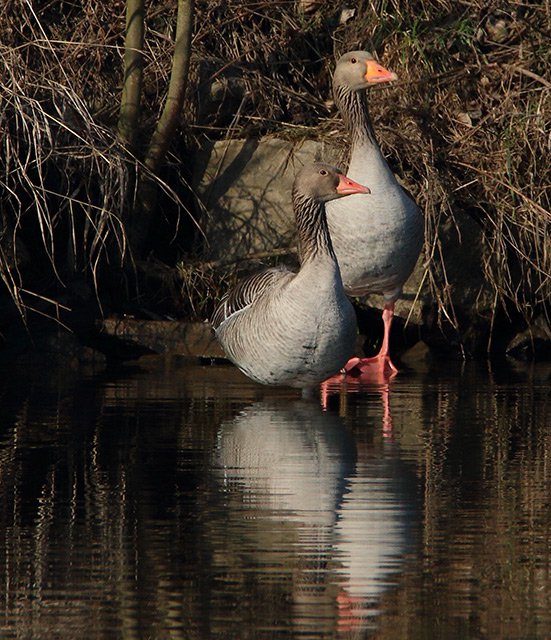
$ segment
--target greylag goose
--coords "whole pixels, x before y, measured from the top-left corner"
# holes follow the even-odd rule
[[[320,163],[302,168],[294,180],[292,196],[298,235],[298,253],[300,268],[296,273],[285,268],[271,268],[255,274],[243,280],[222,299],[212,318],[212,324],[217,338],[229,359],[244,373],[257,382],[272,385],[287,385],[306,389],[315,385],[338,372],[353,352],[357,330],[354,310],[344,291],[338,265],[332,246],[325,214],[325,202],[353,194],[369,194],[369,189],[349,179],[332,166]]]
[[[348,175],[362,183],[373,185],[372,195],[367,198],[360,194],[341,202],[331,202],[327,207],[327,218],[334,249],[340,267],[345,290],[350,296],[361,296],[371,293],[382,293],[384,297],[383,321],[384,335],[379,354],[373,358],[353,359],[346,366],[347,370],[357,367],[361,371],[375,365],[380,370],[397,372],[389,354],[389,338],[396,300],[401,296],[403,286],[413,270],[422,247],[424,222],[420,211],[411,197],[397,181],[386,161],[377,142],[369,114],[366,90],[373,84],[395,80],[397,76],[380,65],[366,51],[353,51],[345,54],[338,60],[333,77],[334,100],[342,116],[351,140],[351,151]]]

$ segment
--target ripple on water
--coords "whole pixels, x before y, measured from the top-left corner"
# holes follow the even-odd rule
[[[231,367],[192,367],[175,364],[90,376],[20,378],[12,373],[3,378],[0,430],[0,636],[8,638],[117,638],[121,637],[192,638],[357,637],[376,630],[377,638],[475,638],[548,639],[551,635],[550,465],[551,443],[548,374],[527,369],[493,372],[476,365],[400,375],[389,385],[359,385],[332,390],[326,411],[293,390],[270,390],[251,384]]]

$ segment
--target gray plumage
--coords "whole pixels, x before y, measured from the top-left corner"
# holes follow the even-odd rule
[[[331,243],[325,213],[325,203],[349,193],[358,193],[362,186],[348,181],[348,193],[344,192],[342,185],[345,178],[333,167],[318,162],[302,169],[296,176],[293,189],[293,204],[296,218],[300,269],[297,273],[285,268],[268,269],[243,280],[223,298],[211,321],[217,337],[229,359],[252,379],[265,384],[310,387],[338,372],[352,354],[356,336],[356,323],[354,311],[344,292],[340,272]]]
[[[397,181],[389,167],[377,143],[368,111],[367,92],[370,82],[365,79],[366,65],[374,62],[370,54],[363,51],[352,51],[339,58],[333,78],[333,89],[335,102],[342,116],[351,139],[351,154],[348,174],[352,179],[371,186],[371,196],[355,195],[342,201],[330,202],[327,207],[327,217],[334,248],[340,267],[344,285],[348,294],[358,296],[376,292],[384,294],[386,302],[393,302],[400,296],[403,285],[412,272],[422,247],[424,222],[421,213],[413,200]],[[388,72],[387,80],[396,77]],[[376,78],[371,82],[384,81]]]

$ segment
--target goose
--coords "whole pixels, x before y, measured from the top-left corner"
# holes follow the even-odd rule
[[[413,270],[422,247],[424,225],[423,216],[411,196],[398,182],[389,167],[377,142],[368,110],[367,90],[371,85],[396,80],[398,76],[376,62],[367,51],[350,51],[338,60],[333,76],[333,93],[335,103],[342,117],[351,140],[351,149],[348,175],[354,180],[374,186],[369,198],[357,194],[345,201],[335,201],[327,204],[327,219],[335,253],[338,260],[345,289],[348,295],[358,297],[371,293],[381,293],[384,297],[383,319],[384,333],[379,353],[374,358],[353,358],[347,364],[344,370],[369,370],[370,366],[395,376],[397,369],[389,355],[389,341],[396,300],[401,296],[403,286]]]
[[[300,269],[296,273],[284,267],[270,268],[247,277],[223,297],[212,318],[212,326],[216,336],[227,356],[240,370],[253,380],[266,385],[282,385],[308,389],[335,374],[343,367],[353,352],[357,331],[355,312],[344,291],[338,264],[333,251],[325,214],[326,202],[354,194],[369,194],[369,188],[349,179],[338,168],[322,163],[313,163],[302,168],[296,175],[293,186],[292,197],[298,236],[298,254]]]

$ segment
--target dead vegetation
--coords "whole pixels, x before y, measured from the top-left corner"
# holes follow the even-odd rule
[[[235,266],[193,265],[198,256],[188,183],[193,149],[202,139],[273,134],[296,137],[321,137],[336,144],[342,137],[341,123],[330,100],[330,75],[336,56],[352,48],[369,48],[400,75],[400,83],[391,94],[375,91],[370,105],[384,151],[427,215],[428,282],[442,318],[453,322],[454,283],[448,277],[438,229],[455,222],[459,211],[477,221],[483,231],[482,267],[493,290],[494,307],[523,315],[528,324],[545,310],[551,291],[549,120],[550,73],[549,42],[551,16],[548,4],[438,0],[403,4],[394,0],[361,0],[347,13],[329,2],[197,1],[189,85],[180,128],[158,179],[164,193],[159,202],[158,223],[137,261],[150,255],[170,268],[183,263],[183,299],[162,303],[188,317],[205,317],[219,293],[217,283],[231,279]],[[1,227],[0,276],[23,316],[30,307],[57,317],[63,305],[75,306],[74,282],[84,283],[103,310],[139,309],[153,301],[133,286],[101,284],[128,261],[128,237],[139,174],[148,149],[138,143],[149,140],[162,109],[170,77],[177,3],[169,0],[146,7],[140,130],[136,151],[131,154],[116,138],[124,65],[125,2],[69,4],[54,0],[38,11],[28,2],[8,2],[0,18],[0,129],[2,136],[0,184]]]

